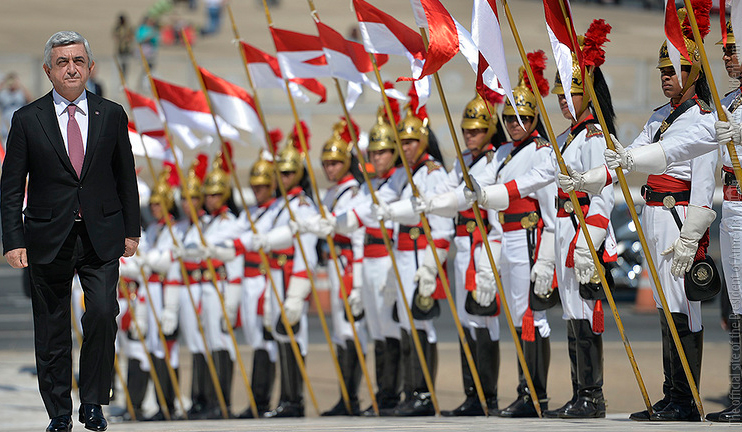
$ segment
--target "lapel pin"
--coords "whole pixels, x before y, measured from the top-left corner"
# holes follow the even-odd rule
[[[95,114],[98,115],[101,113],[99,111],[95,111]]]

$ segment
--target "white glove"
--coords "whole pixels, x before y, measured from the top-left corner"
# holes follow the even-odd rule
[[[422,264],[417,270],[414,277],[414,281],[418,283],[418,294],[424,297],[430,297],[434,292],[436,288],[436,275],[438,274],[438,270],[431,246],[429,244],[425,250]],[[447,256],[447,250],[442,248],[436,248],[437,256],[442,266]]]
[[[539,247],[538,257],[531,270],[530,278],[534,283],[534,294],[540,297],[547,297],[553,290],[552,286],[555,266],[555,261],[554,232],[548,232],[544,230],[541,235],[541,241]]]
[[[612,137],[615,148],[615,151],[607,148],[604,152],[605,161],[609,169],[614,169],[623,168],[629,172],[633,171],[634,160],[629,151],[628,153],[620,142],[614,137]]]
[[[362,298],[360,289],[354,287],[347,299],[352,313],[354,317],[361,315],[364,309],[363,306]]]
[[[141,333],[142,337],[146,337],[148,326],[148,310],[147,299],[144,297],[137,296],[135,300],[131,303],[134,307],[134,313],[133,315],[138,328]]]
[[[477,303],[484,307],[488,306],[495,300],[496,294],[496,284],[494,275],[486,248],[482,245],[476,265],[476,274],[475,279],[476,287],[474,296]],[[490,242],[490,247],[495,265],[499,265],[501,254],[501,242]]]
[[[229,320],[229,324],[234,328],[237,320],[237,317],[242,295],[242,288],[241,284],[235,283],[228,283],[225,288],[224,295],[224,301],[227,314],[227,319]],[[228,332],[227,324],[222,318],[222,329],[224,332]]]
[[[285,311],[286,317],[291,327],[300,321],[304,310],[305,301],[311,290],[310,281],[305,278],[293,276],[290,280],[283,306]]]
[[[234,242],[232,240],[228,240],[224,242],[216,245],[208,244],[207,249],[207,256],[222,262],[227,262],[235,259],[236,255],[236,250],[234,246]]]
[[[456,217],[459,210],[463,210],[467,208],[464,198],[459,191],[454,190],[437,195],[429,199],[423,196],[410,198],[414,213],[428,213],[450,218]]]
[[[171,251],[165,250],[151,250],[145,254],[145,261],[152,270],[153,271],[159,274],[167,274],[173,262],[171,258]]]
[[[679,238],[668,248],[662,252],[663,256],[674,252],[671,268],[671,273],[676,277],[680,277],[689,271],[694,261],[698,246],[700,240],[716,217],[716,212],[708,208],[692,205],[688,205],[687,214],[681,230]]]
[[[207,253],[207,249],[203,244],[199,243],[192,243],[185,246],[182,253],[182,259],[192,262],[199,262],[206,259]]]
[[[394,270],[390,268],[387,273],[386,281],[378,288],[381,293],[383,297],[384,303],[387,306],[392,306],[397,298],[397,292],[398,288]]]
[[[595,195],[599,195],[605,186],[607,181],[607,172],[605,166],[599,166],[591,169],[583,173],[578,172],[568,165],[567,168],[568,176],[558,172],[558,179],[559,185],[563,191],[568,193],[575,191],[586,192]]]
[[[581,229],[580,229],[574,253],[574,269],[577,281],[582,284],[588,283],[596,270],[595,263],[592,258],[591,253]],[[598,250],[606,235],[607,229],[587,224],[587,228],[596,251]]]
[[[508,208],[510,199],[507,187],[503,184],[496,184],[482,188],[476,181],[473,176],[469,176],[472,182],[473,190],[466,188],[465,187],[464,192],[466,199],[468,205],[471,201],[472,205],[475,197],[480,207],[499,211]]]
[[[380,221],[383,220],[391,220],[391,214],[389,208],[389,206],[385,203],[380,200],[378,204],[374,203],[371,204],[371,213],[374,218]]]
[[[170,252],[171,252],[171,254],[172,260],[175,261],[183,258],[185,250],[182,244],[174,244]]]
[[[163,308],[160,319],[160,324],[164,335],[172,335],[178,327],[178,320],[180,303],[180,287],[174,286],[163,286]]]
[[[740,125],[732,120],[732,116],[726,107],[721,107],[728,120],[724,122],[720,121],[715,122],[716,139],[720,145],[724,146],[731,141],[736,145],[740,145],[741,139]]]

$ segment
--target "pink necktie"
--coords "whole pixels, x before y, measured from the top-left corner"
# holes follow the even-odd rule
[[[69,117],[67,127],[68,149],[70,160],[79,178],[81,174],[84,158],[84,147],[80,128],[74,116],[76,108],[76,105],[70,104],[67,109]]]

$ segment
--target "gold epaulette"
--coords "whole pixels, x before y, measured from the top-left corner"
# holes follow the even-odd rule
[[[536,148],[539,149],[546,147],[549,147],[550,145],[549,141],[539,136],[538,136],[534,138],[534,142],[536,143]]]
[[[351,196],[352,198],[356,197],[360,190],[360,187],[358,186],[352,186],[351,189]]]
[[[489,151],[486,153],[487,163],[489,163],[493,160],[495,155],[495,151]]]
[[[597,136],[603,136],[603,132],[595,125],[591,123],[586,126],[586,138],[589,138]]]
[[[430,161],[426,161],[426,166],[428,169],[428,173],[430,173],[439,169],[443,166],[442,165],[436,161],[432,160],[428,160]]]
[[[307,200],[305,195],[302,194],[298,196],[299,204],[299,206],[308,206],[310,205],[308,200]]]
[[[712,108],[706,102],[702,100],[697,98],[696,101],[702,113],[707,114],[712,112]]]

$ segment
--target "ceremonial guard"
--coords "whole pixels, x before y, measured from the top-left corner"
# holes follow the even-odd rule
[[[603,357],[602,336],[604,320],[600,286],[594,283],[595,266],[586,240],[582,233],[567,193],[558,189],[555,231],[555,267],[560,296],[567,325],[573,396],[565,405],[557,409],[544,412],[548,417],[571,418],[596,418],[605,416],[605,403],[603,395]],[[569,93],[563,87],[558,75],[552,92],[558,95],[562,114],[573,123],[571,127],[557,138],[566,164],[576,170],[602,165],[605,140],[591,107],[595,102],[600,105],[610,132],[614,132],[614,113],[606,82],[599,67],[602,61],[598,61],[591,69],[598,101],[592,101],[584,94],[580,67],[573,55],[572,75]],[[487,208],[506,209],[511,201],[522,198],[556,181],[558,170],[554,157],[510,181],[481,189],[478,184],[474,184],[479,204]],[[612,187],[605,187],[600,194],[579,193],[578,197],[595,248],[604,262],[616,260],[615,237],[609,220],[614,201]],[[604,53],[601,46],[610,27],[601,20],[595,20],[585,37],[596,37],[588,43],[580,36],[580,46],[590,46],[592,58],[604,59]],[[570,96],[577,113],[573,116],[565,98]],[[543,274],[540,283],[548,282]]]
[[[694,289],[688,287],[699,282],[692,267],[695,261],[705,260],[709,237],[708,229],[715,217],[713,209],[714,173],[717,160],[716,151],[686,160],[674,161],[677,155],[669,159],[663,149],[673,146],[680,149],[692,147],[709,148],[714,144],[713,116],[709,106],[711,95],[701,67],[700,56],[683,8],[677,13],[684,28],[684,41],[692,61],[681,57],[681,78],[677,74],[669,56],[666,42],[661,46],[658,65],[663,93],[670,99],[669,103],[657,109],[647,122],[641,134],[625,149],[615,139],[616,151],[606,151],[607,168],[618,168],[649,173],[647,183],[641,190],[647,204],[642,213],[642,226],[652,248],[649,252],[656,260],[659,279],[695,383],[699,384],[703,341],[703,327],[701,321],[701,304]],[[653,405],[652,415],[647,410],[631,414],[631,419],[639,421],[699,421],[699,415],[679,354],[674,342],[653,281],[655,303],[659,312],[663,346],[663,399]],[[594,193],[615,178],[605,166],[582,174],[569,172],[572,176],[559,179],[564,186]],[[698,9],[699,25],[704,36],[708,31],[708,10]],[[704,274],[716,274],[716,268]]]
[[[488,258],[482,246],[482,236],[476,224],[474,212],[469,205],[459,211],[459,203],[463,203],[463,173],[457,159],[444,182],[434,189],[437,194],[414,201],[415,211],[455,218],[455,236],[453,240],[456,250],[453,281],[458,315],[461,321],[469,348],[473,356],[490,414],[498,412],[497,387],[500,361],[498,307],[499,300],[495,299],[494,279],[490,277],[486,282],[478,279],[481,275],[474,273],[485,266],[491,270]],[[473,176],[481,175],[487,165],[493,160],[495,149],[505,141],[505,135],[498,119],[497,106],[502,100],[502,95],[487,91],[488,101],[478,94],[465,107],[461,124],[462,131],[467,149],[463,156],[469,172]],[[484,415],[476,390],[474,380],[461,344],[460,354],[465,401],[455,409],[441,412],[445,416],[473,416]],[[495,259],[499,262],[502,233],[500,223],[496,221],[488,234]],[[485,227],[490,228],[489,220],[497,220],[497,213],[482,211]]]

